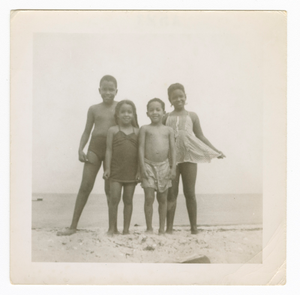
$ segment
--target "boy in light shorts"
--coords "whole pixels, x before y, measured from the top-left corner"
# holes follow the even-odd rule
[[[142,126],[139,135],[139,161],[142,181],[142,185],[145,195],[144,209],[147,228],[146,232],[153,232],[152,224],[153,208],[153,204],[156,194],[159,205],[158,209],[159,213],[159,234],[164,234],[165,230],[165,223],[167,211],[167,202],[168,188],[172,186],[171,180],[175,178],[176,172],[175,156],[174,137],[173,129],[162,124],[162,120],[165,113],[165,105],[163,101],[157,98],[154,98],[149,101],[147,105],[147,116],[151,119],[151,124]]]

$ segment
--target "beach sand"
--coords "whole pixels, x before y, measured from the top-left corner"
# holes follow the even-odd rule
[[[228,227],[211,227],[203,228],[199,227],[199,234],[195,235],[191,235],[188,228],[177,227],[172,235],[145,234],[145,228],[138,227],[134,227],[129,235],[116,235],[110,238],[106,234],[106,230],[97,228],[80,230],[75,234],[71,236],[56,236],[56,232],[61,229],[56,228],[46,229],[34,229],[32,232],[32,261],[37,262],[106,262],[119,263],[123,262],[144,263],[180,263],[192,259],[205,256],[209,259],[210,263],[262,263],[261,247],[262,243],[262,229],[252,226]]]
[[[134,210],[129,235],[116,235],[110,238],[106,235],[108,219],[106,198],[102,196],[91,196],[80,219],[79,230],[72,236],[56,236],[57,232],[63,230],[70,222],[72,216],[75,196],[47,195],[38,195],[33,198],[32,233],[32,262],[79,262],[130,263],[181,263],[188,260],[200,258],[196,262],[203,263],[262,263],[262,236],[261,197],[253,196],[246,197],[242,196],[214,196],[199,196],[199,215],[198,224],[199,234],[195,235],[190,234],[187,214],[183,197],[178,202],[174,231],[172,235],[158,235],[158,223],[157,204],[155,204],[153,220],[154,234],[145,234],[143,207],[143,198],[136,197]],[[119,230],[122,230],[123,212],[121,203],[118,218]]]

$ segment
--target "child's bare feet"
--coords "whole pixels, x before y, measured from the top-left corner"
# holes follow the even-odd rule
[[[112,237],[114,234],[114,230],[108,230],[107,234],[106,232],[107,236]]]
[[[76,229],[73,229],[69,228],[65,230],[60,232],[57,232],[57,236],[69,236],[76,233]]]
[[[127,230],[125,231],[124,229],[122,234],[124,235],[128,235],[129,233],[129,231]]]
[[[115,235],[119,235],[121,233],[116,229],[114,229],[113,234]]]
[[[192,232],[190,233],[195,235],[199,233],[200,232],[196,229],[192,229],[191,231]]]
[[[158,235],[165,235],[166,232],[163,230],[159,230],[158,233]]]
[[[171,229],[167,229],[165,233],[168,234],[172,234],[173,232],[173,230]]]
[[[146,229],[145,233],[148,234],[153,234],[153,228],[149,228],[151,229]]]

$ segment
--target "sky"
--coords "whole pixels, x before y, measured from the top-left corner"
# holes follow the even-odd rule
[[[186,109],[198,113],[204,134],[214,146],[225,154],[226,158],[222,160],[213,160],[208,164],[198,164],[196,194],[237,194],[262,193],[263,185],[263,120],[264,82],[267,72],[273,69],[264,61],[269,59],[276,37],[277,28],[271,14],[265,14],[261,12],[216,12],[212,13],[196,12],[185,14],[175,13],[159,15],[145,12],[144,17],[137,17],[133,14],[104,17],[93,24],[86,17],[74,24],[74,31],[65,32],[64,27],[58,28],[53,32],[41,31],[35,33],[33,39],[33,176],[32,181],[33,193],[77,193],[80,184],[83,165],[78,160],[79,141],[85,126],[88,107],[102,101],[98,91],[99,80],[102,76],[108,74],[115,76],[118,82],[118,93],[115,100],[130,99],[136,104],[140,126],[151,123],[146,115],[146,104],[152,97],[158,97],[165,101],[167,113],[172,111],[167,95],[167,89],[170,84],[178,82],[185,86],[187,97]],[[103,193],[102,168],[100,169],[93,193]],[[136,192],[142,194],[142,189],[138,186]]]

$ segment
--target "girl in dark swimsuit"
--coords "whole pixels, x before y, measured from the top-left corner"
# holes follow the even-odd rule
[[[107,143],[105,159],[105,169],[103,177],[110,180],[109,222],[109,226],[108,235],[113,235],[117,220],[118,205],[121,198],[122,190],[123,188],[124,216],[124,223],[123,234],[128,234],[132,212],[132,200],[136,185],[139,180],[138,165],[138,125],[135,105],[132,101],[124,100],[118,103],[115,109],[115,117],[117,125],[110,128],[107,135]]]

